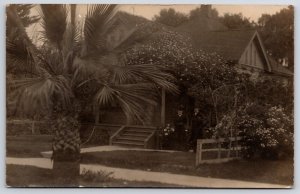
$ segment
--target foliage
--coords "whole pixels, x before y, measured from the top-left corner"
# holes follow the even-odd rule
[[[207,7],[212,5],[201,5],[201,6],[194,9],[190,11],[189,18],[189,19],[193,19],[197,18],[206,14],[208,14],[207,11],[209,11],[209,17],[217,19],[219,14],[217,10],[215,8]],[[206,9],[211,9],[209,10]]]
[[[17,14],[20,18],[21,19],[24,26],[25,27],[27,27],[37,22],[40,18],[37,16],[32,16],[31,13],[31,9],[35,6],[31,4],[11,4],[7,6],[7,10],[8,9],[14,8],[16,10]],[[11,21],[11,18],[7,17],[7,20],[6,33],[8,37],[11,33],[14,33],[17,29],[16,23],[15,25],[12,19]]]
[[[130,65],[141,64],[145,64],[149,63],[164,67],[166,70],[174,75],[176,79],[176,83],[180,89],[179,97],[178,101],[182,101],[187,107],[187,103],[183,101],[188,97],[192,97],[196,104],[194,105],[201,107],[202,114],[209,115],[213,105],[212,98],[212,91],[224,85],[239,83],[241,80],[234,68],[230,63],[226,63],[224,59],[219,55],[215,53],[207,53],[203,51],[195,51],[192,47],[191,41],[188,36],[175,32],[166,28],[162,28],[162,29],[151,34],[148,40],[135,45],[124,54],[124,62]]]
[[[19,103],[17,107],[22,111],[34,113],[39,110],[53,114],[56,108],[63,112],[72,111],[76,109],[78,114],[88,104],[93,104],[96,108],[108,106],[112,104],[118,104],[123,110],[127,117],[134,117],[143,121],[146,113],[142,108],[144,104],[155,104],[156,92],[155,87],[162,87],[168,90],[176,90],[176,86],[168,81],[172,80],[172,76],[166,73],[159,67],[147,64],[131,66],[123,66],[118,60],[118,53],[114,53],[107,40],[107,29],[112,27],[112,18],[116,10],[116,5],[93,5],[89,6],[87,15],[83,31],[84,35],[83,40],[79,35],[79,31],[75,25],[76,23],[71,19],[71,24],[68,15],[74,12],[74,6],[69,9],[67,5],[49,5],[43,4],[41,9],[44,45],[40,47],[36,47],[28,37],[25,31],[21,34],[24,37],[23,46],[26,50],[24,57],[19,59],[19,64],[30,62],[35,65],[32,70],[32,74],[29,78],[19,80],[16,86],[16,95],[19,99]],[[8,9],[8,16],[20,25],[19,29],[24,31],[24,26],[16,15],[13,9]],[[19,47],[9,47],[9,59],[14,60],[20,51]],[[109,61],[117,61],[116,65],[110,65]],[[10,44],[14,40],[8,40]]]
[[[123,40],[112,46],[108,40],[108,29],[114,27],[113,17],[116,11],[116,5],[89,5],[85,19],[83,29],[78,28],[75,21],[76,5],[53,5],[41,4],[41,9],[43,46],[36,46],[29,37],[21,20],[14,7],[7,9],[7,16],[17,26],[22,43],[21,50],[23,55],[17,59],[20,47],[13,46],[14,40],[8,38],[8,61],[17,61],[17,65],[34,64],[28,77],[13,80],[12,89],[15,95],[9,95],[15,99],[14,107],[17,111],[29,115],[44,114],[49,117],[55,130],[53,145],[53,168],[54,174],[67,184],[73,186],[79,184],[80,139],[78,122],[80,113],[91,106],[97,110],[115,105],[119,106],[123,111],[128,119],[134,118],[144,123],[149,113],[143,109],[145,105],[156,105],[157,88],[163,88],[169,91],[176,91],[176,87],[171,81],[174,77],[158,66],[146,64],[140,64],[125,66],[119,59],[120,50],[118,46],[122,44]],[[83,32],[83,37],[79,32]]]
[[[159,14],[154,16],[154,21],[157,22],[164,24],[168,26],[176,27],[180,25],[188,20],[188,18],[185,14],[178,12],[177,12],[172,8],[168,8],[170,9],[162,9]]]
[[[230,29],[241,29],[254,28],[255,26],[256,25],[252,22],[250,22],[250,19],[243,16],[242,13],[237,14],[233,14],[225,13],[224,16],[219,17],[219,20],[226,26]]]
[[[281,106],[276,107],[276,106],[268,108],[263,107],[266,112],[261,112],[258,114],[251,114],[251,109],[257,109],[257,105],[253,104],[248,104],[244,109],[239,112],[239,117],[237,120],[237,126],[239,130],[241,130],[244,137],[243,144],[245,147],[243,154],[247,157],[254,157],[261,154],[261,157],[268,158],[276,159],[281,158],[284,156],[289,156],[293,154],[293,121],[292,116],[287,114],[285,110]],[[257,110],[254,111],[258,112]]]
[[[293,90],[291,86],[284,86],[278,81],[271,79],[258,80],[257,82],[251,82],[247,79],[243,81],[243,86],[231,94],[231,96],[236,96],[235,106],[230,105],[222,115],[218,114],[219,119],[215,128],[211,128],[210,134],[213,138],[222,137],[226,137],[244,136],[242,143],[245,149],[243,152],[244,156],[249,158],[259,156],[267,158],[281,158],[285,156],[291,156],[293,152]],[[221,109],[226,107],[227,102],[232,103],[233,100],[229,98],[224,98],[227,94],[226,90],[222,90],[219,96],[221,104],[222,104]]]
[[[81,177],[82,177],[82,180],[94,183],[102,183],[104,182],[111,181],[114,179],[111,177],[113,174],[113,172],[109,172],[101,171],[94,172],[89,170],[83,169]]]
[[[223,118],[214,130],[214,137],[224,137],[226,138],[231,136],[228,129],[229,127],[234,129],[235,135],[243,137],[242,143],[243,149],[242,155],[247,158],[259,157],[273,159],[283,158],[284,157],[293,155],[293,121],[292,116],[287,115],[283,108],[279,107],[271,107],[269,108],[260,106],[254,103],[248,104],[239,108],[238,115],[232,124],[232,118],[227,118],[231,116],[226,115]]]
[[[175,130],[173,126],[170,125],[172,124],[167,124],[167,125],[164,129],[163,127],[159,133],[160,141],[162,148],[163,149],[174,149],[174,141],[176,141],[174,136],[175,134],[174,135]]]
[[[26,61],[29,53],[24,43],[23,39],[20,35],[19,30],[15,22],[10,18],[12,17],[7,17],[6,26],[6,47],[7,53],[6,51],[7,65],[7,73],[12,73],[19,76],[25,74],[25,76],[32,71],[33,65],[30,60]],[[33,24],[39,21],[40,17],[31,14],[31,9],[35,6],[31,4],[12,4],[7,6],[7,9],[15,9],[18,16],[22,22],[24,27],[28,27]],[[12,54],[11,49],[19,52],[15,52],[14,56],[9,56]]]
[[[213,130],[212,138],[226,137],[224,138],[233,137],[237,135],[238,134],[233,134],[232,131],[235,126],[234,127],[235,122],[235,118],[234,117],[231,112],[231,114],[225,114],[222,118],[217,124]]]
[[[255,102],[260,105],[265,106],[263,105],[272,106],[279,106],[284,107],[285,110],[290,114],[292,114],[294,109],[294,93],[293,84],[291,83],[287,84],[289,85],[284,85],[281,81],[276,79],[277,78],[271,78],[267,79],[259,79],[255,82],[244,82],[247,86],[247,97],[250,102]]]
[[[271,15],[267,14],[263,14],[258,20],[258,28],[263,41],[266,48],[269,53],[277,60],[281,60],[287,57],[288,59],[289,67],[292,71],[294,68],[294,7],[292,6],[287,7],[289,8],[285,8],[275,14]]]
[[[162,135],[166,137],[166,136],[173,135],[171,134],[175,131],[173,127],[172,128],[170,124],[166,124],[168,125],[162,130]]]

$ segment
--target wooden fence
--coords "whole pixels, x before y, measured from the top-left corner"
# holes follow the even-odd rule
[[[241,158],[241,147],[242,149],[240,142],[242,138],[243,137],[234,137],[232,138],[207,139],[198,139],[197,141],[196,162],[196,166],[200,164],[207,163],[219,163]]]
[[[6,131],[7,135],[48,135],[52,134],[51,127],[49,127],[49,123],[48,123],[44,121],[26,120],[7,120],[6,122],[6,126],[7,130]]]

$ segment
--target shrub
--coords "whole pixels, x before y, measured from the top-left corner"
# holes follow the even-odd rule
[[[173,149],[172,144],[175,139],[174,138],[174,131],[175,131],[174,127],[173,127],[169,124],[167,124],[167,126],[165,128],[161,129],[160,134],[159,133],[162,149]]]
[[[293,148],[294,144],[293,137],[294,132],[293,115],[280,106],[261,105],[257,103],[246,103],[238,108],[238,109],[235,115],[232,111],[224,115],[218,124],[213,129],[211,133],[213,138],[217,138],[221,137],[226,138],[237,135],[243,137],[242,144],[243,149],[242,153],[245,158],[251,158],[260,157],[270,159],[281,159],[281,158],[293,156]]]
[[[243,141],[244,149],[243,153],[246,158],[251,158],[256,156],[260,156],[264,158],[273,159],[277,159],[293,155],[293,131],[294,129],[292,115],[288,115],[284,109],[279,106],[267,107],[262,108],[261,106],[251,103],[253,104],[248,104],[244,110],[240,112],[240,116],[237,120],[236,127],[242,131],[244,137]],[[257,108],[255,108],[256,106],[259,111],[253,111]],[[267,110],[262,112],[264,108]]]

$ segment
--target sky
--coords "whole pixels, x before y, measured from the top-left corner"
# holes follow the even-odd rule
[[[213,8],[217,9],[217,10],[221,16],[225,14],[226,13],[241,13],[246,17],[251,19],[249,20],[253,20],[256,22],[260,16],[264,13],[270,14],[274,14],[284,8],[289,7],[286,5],[212,5]],[[173,8],[177,11],[187,14],[191,11],[190,10],[194,9],[201,6],[196,4],[180,5],[136,5],[132,4],[134,5],[120,5],[119,9],[127,12],[132,14],[142,16],[148,19],[152,19],[155,15],[159,14],[160,10],[163,9]],[[79,9],[79,13],[82,14],[86,13],[86,5],[82,5],[77,9]]]
[[[218,10],[220,17],[226,13],[242,13],[244,17],[246,17],[256,22],[262,14],[274,14],[284,8],[288,8],[288,5],[243,5],[226,5],[216,4],[211,6]],[[119,6],[119,10],[120,10],[136,15],[144,17],[150,20],[156,15],[158,15],[161,9],[173,8],[177,11],[188,14],[191,10],[201,6],[198,4],[186,4],[188,5],[180,4],[166,4],[162,5],[156,4],[158,5],[152,4],[139,4],[141,5],[133,4],[123,4]],[[27,31],[30,37],[36,40],[39,34],[40,28],[39,24],[35,24],[28,27]],[[77,14],[78,18],[83,18],[87,11],[87,4],[79,4],[77,7]],[[32,9],[31,14],[37,16],[39,7],[37,6]]]
[[[226,5],[216,4],[218,5],[212,5],[212,7],[218,10],[220,17],[226,13],[242,13],[246,17],[256,22],[261,15],[265,13],[268,14],[274,14],[284,8],[289,7],[286,5],[230,5]],[[154,16],[159,14],[160,10],[163,9],[173,8],[177,11],[187,14],[193,9],[201,6],[197,4],[186,4],[188,5],[181,4],[173,5],[175,4],[166,5],[168,4],[160,5],[151,5],[143,4],[139,5],[135,4],[124,4],[119,6],[119,9],[135,15],[139,15],[151,20]],[[79,15],[84,16],[87,9],[87,5],[81,4],[77,8]],[[33,8],[32,13],[34,15],[38,13],[37,8]]]

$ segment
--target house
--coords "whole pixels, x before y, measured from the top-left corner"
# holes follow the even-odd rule
[[[284,67],[273,59],[268,55],[258,32],[254,29],[242,29],[230,30],[216,19],[211,17],[211,5],[202,5],[203,14],[198,17],[178,27],[176,30],[191,37],[193,45],[196,49],[204,50],[211,53],[214,52],[222,56],[226,60],[234,64],[239,72],[249,73],[251,77],[254,80],[258,78],[274,78],[279,79],[286,84],[293,80],[293,72]]]
[[[141,44],[140,40],[147,36],[152,37],[156,34],[163,31],[173,31],[189,37],[192,41],[193,47],[197,50],[203,50],[210,53],[214,52],[222,56],[227,61],[235,65],[236,69],[240,72],[247,73],[254,81],[258,78],[268,79],[269,78],[275,78],[287,83],[293,79],[293,73],[278,63],[267,54],[262,41],[257,31],[252,29],[240,30],[230,30],[216,19],[210,17],[211,5],[205,5],[203,9],[205,12],[200,16],[176,28],[170,28],[163,25],[152,22],[145,19],[122,12],[116,15],[113,21],[117,27],[112,30],[108,38],[111,43],[117,42],[123,40],[135,33],[134,38],[129,40],[133,44]],[[172,122],[172,116],[176,111],[177,107],[174,106],[165,91],[162,91],[161,100],[158,107],[148,107],[146,111],[151,111],[151,119],[145,124],[151,127],[139,127],[129,126],[127,128],[122,128],[112,135],[110,142],[117,145],[126,145],[143,146],[147,147],[146,142],[151,139],[153,140],[153,126],[165,126],[166,123]],[[100,121],[104,123],[112,123],[121,125],[129,124],[125,117],[118,108],[114,108],[103,114]],[[131,125],[139,125],[140,123],[131,123]]]

